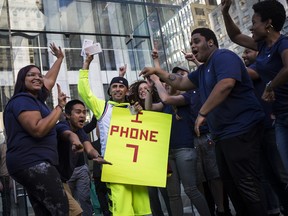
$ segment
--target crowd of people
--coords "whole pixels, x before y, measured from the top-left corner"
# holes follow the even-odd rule
[[[3,215],[11,215],[10,191],[12,178],[25,188],[36,216],[84,215],[89,216],[94,215],[90,196],[91,174],[87,164],[87,159],[94,161],[93,175],[96,191],[103,216],[122,216],[143,215],[164,216],[163,206],[159,199],[159,191],[162,196],[169,216],[183,216],[184,212],[181,194],[181,186],[192,205],[201,216],[231,216],[230,200],[237,216],[265,216],[288,215],[288,149],[287,145],[288,91],[288,38],[280,33],[286,18],[286,13],[282,4],[275,0],[262,1],[253,5],[254,13],[252,19],[251,36],[243,35],[229,14],[232,0],[222,0],[221,4],[223,17],[228,35],[231,40],[244,48],[242,59],[231,50],[219,48],[216,34],[210,28],[196,28],[191,32],[191,53],[182,52],[187,60],[196,64],[197,68],[194,72],[180,65],[174,67],[171,72],[161,69],[157,50],[153,50],[151,56],[155,65],[143,68],[138,76],[143,77],[130,85],[125,77],[126,65],[119,69],[119,75],[111,80],[108,91],[109,101],[101,100],[93,93],[90,87],[89,73],[93,55],[87,55],[79,72],[78,91],[82,99],[69,98],[57,84],[58,104],[51,110],[45,102],[55,84],[64,56],[63,51],[53,43],[50,46],[51,52],[57,59],[49,71],[44,76],[38,66],[28,65],[19,70],[13,95],[7,104],[3,115],[7,145],[1,144],[0,190],[3,203]],[[132,107],[136,113],[143,110],[171,114],[172,120],[167,169],[167,181],[166,188],[101,181],[101,171],[103,166],[114,166],[104,159],[112,114],[115,107],[127,109]],[[86,124],[87,107],[93,114],[92,122]],[[89,135],[95,129],[99,140],[91,141]]]

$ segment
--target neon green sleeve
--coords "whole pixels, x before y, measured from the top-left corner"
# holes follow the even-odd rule
[[[105,108],[105,100],[100,99],[95,96],[92,92],[90,86],[89,79],[89,72],[88,70],[80,69],[79,79],[78,84],[78,90],[79,94],[86,105],[93,113],[95,115],[96,119],[99,119],[103,113]]]

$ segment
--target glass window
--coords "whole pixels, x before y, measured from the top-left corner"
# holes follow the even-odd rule
[[[76,99],[80,99],[80,97],[78,93],[78,85],[76,84],[71,84],[69,85],[70,95],[70,99],[72,100]]]
[[[14,90],[14,87],[10,86],[0,86],[0,112],[3,112],[6,105],[13,94]]]
[[[199,8],[195,7],[195,11],[196,15],[203,15],[204,17],[205,13],[203,8]]]

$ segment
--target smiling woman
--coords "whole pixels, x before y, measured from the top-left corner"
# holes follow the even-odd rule
[[[63,93],[58,85],[58,104],[51,112],[45,103],[49,93],[54,85],[64,56],[60,48],[57,47],[53,44],[49,44],[53,54],[58,58],[45,77],[41,73],[41,69],[34,65],[28,65],[20,69],[18,73],[13,96],[9,101],[5,108],[4,115],[4,123],[7,136],[7,144],[6,163],[10,176],[24,187],[28,195],[36,215],[68,215],[69,205],[59,174],[55,166],[58,162],[56,131],[55,126],[62,113],[62,108],[66,103],[66,95]]]

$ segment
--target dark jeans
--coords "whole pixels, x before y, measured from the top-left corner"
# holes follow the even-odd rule
[[[282,114],[278,114],[276,117],[275,125],[276,139],[277,144],[280,155],[284,164],[285,169],[288,171],[288,130],[288,113],[284,113]]]
[[[285,168],[279,153],[276,142],[275,131],[272,127],[271,129],[265,129],[262,141],[262,148],[263,152],[261,164],[263,165],[263,170],[265,178],[271,186],[278,197],[279,200],[282,207],[281,211],[283,215],[288,215],[288,174]],[[268,194],[267,199],[271,206],[269,210],[273,210],[273,208],[277,207],[277,197],[273,196],[273,194]]]
[[[109,208],[107,194],[108,196],[107,191],[106,183],[101,181],[101,176],[99,177],[94,177],[94,181],[96,193],[100,206],[102,213],[105,216],[110,216],[111,214],[109,210]]]
[[[59,174],[56,168],[48,163],[43,162],[34,166],[11,175],[14,179],[24,187],[27,192],[28,196],[36,216],[68,216],[69,212],[69,206],[67,197]]]
[[[249,131],[243,134],[233,137],[217,141],[216,146],[216,154],[218,166],[224,187],[228,194],[238,215],[241,216],[262,216],[267,215],[264,193],[261,184],[260,154],[261,148],[260,150],[261,145],[260,140],[263,135],[263,124],[262,122],[252,127]]]
[[[165,188],[152,187],[148,187],[149,196],[150,200],[150,204],[152,213],[153,216],[164,216],[164,214],[161,207],[161,203],[159,199],[159,195],[158,192],[159,190],[161,194],[165,203],[167,211],[169,216],[172,216],[172,212],[171,211],[169,199],[167,189]]]
[[[10,188],[10,177],[8,176],[2,176],[1,175],[0,180],[3,186],[3,190],[1,191],[2,201],[3,212],[3,216],[10,216],[11,209],[11,205]]]

